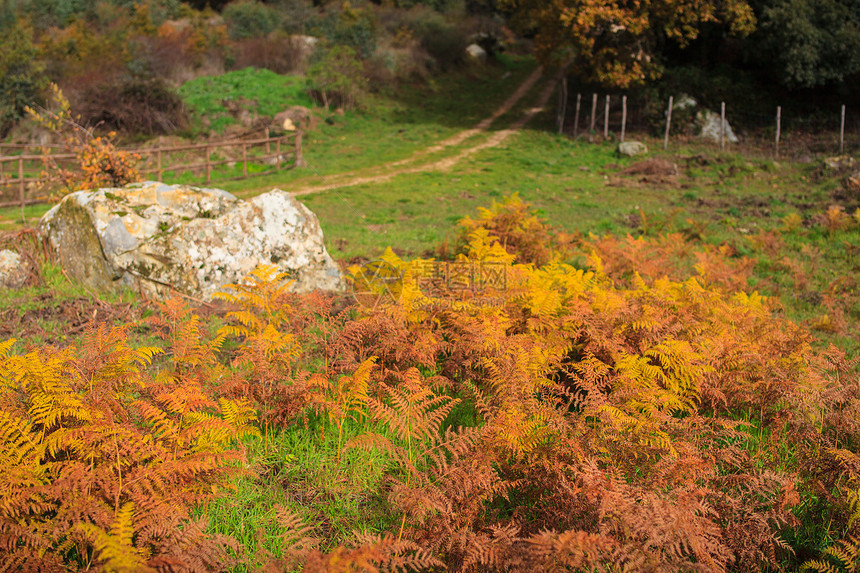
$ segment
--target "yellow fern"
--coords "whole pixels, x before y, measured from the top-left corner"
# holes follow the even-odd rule
[[[87,523],[78,524],[75,529],[93,545],[96,560],[102,563],[105,570],[118,573],[141,573],[156,572],[154,568],[147,566],[147,555],[133,546],[134,528],[133,524],[134,504],[130,502],[123,505],[116,514],[109,532],[93,524]]]

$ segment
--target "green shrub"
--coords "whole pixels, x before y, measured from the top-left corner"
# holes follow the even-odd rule
[[[230,38],[234,40],[239,40],[266,36],[280,25],[281,16],[277,11],[255,0],[243,0],[239,2],[234,2],[226,6],[222,13]]]
[[[356,54],[363,59],[370,57],[376,49],[376,23],[371,14],[367,10],[353,8],[346,3],[341,11],[333,14],[323,22],[320,33],[334,44],[347,46],[353,49]]]
[[[462,61],[464,52],[469,42],[466,29],[459,24],[450,22],[441,14],[425,8],[421,8],[411,11],[406,25],[412,30],[422,46],[442,69],[447,69]]]

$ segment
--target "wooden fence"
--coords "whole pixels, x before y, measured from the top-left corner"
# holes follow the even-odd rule
[[[302,132],[296,132],[278,137],[269,137],[268,132],[261,139],[235,140],[169,147],[125,149],[140,156],[138,170],[142,176],[155,176],[157,180],[169,183],[176,182],[181,174],[191,173],[194,178],[193,184],[210,184],[213,180],[220,181],[233,180],[274,173],[283,169],[304,165],[302,150]],[[43,188],[39,183],[46,160],[61,165],[72,163],[76,157],[72,154],[51,152],[47,155],[27,153],[33,146],[3,144],[0,153],[20,149],[20,155],[0,155],[0,207],[21,206],[49,201],[50,189]],[[217,168],[227,166],[226,170]]]

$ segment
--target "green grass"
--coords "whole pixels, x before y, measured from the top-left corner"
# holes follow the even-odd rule
[[[232,101],[244,109],[251,111],[261,117],[271,116],[293,105],[312,106],[313,103],[305,90],[304,78],[297,76],[283,76],[267,70],[252,68],[247,68],[242,70],[229,72],[222,75],[201,77],[188,81],[177,90],[189,109],[194,127],[198,129],[208,129],[220,134],[229,125],[237,123],[225,104]]]
[[[327,432],[321,434],[324,424],[312,416],[309,425],[295,424],[285,429],[272,430],[267,438],[246,439],[248,466],[255,474],[234,479],[235,493],[215,500],[200,510],[210,521],[209,532],[227,534],[239,541],[246,553],[239,555],[241,564],[234,571],[258,571],[266,553],[281,556],[280,530],[275,519],[275,507],[282,507],[302,517],[306,523],[315,525],[315,532],[325,540],[320,549],[331,549],[352,539],[353,532],[381,533],[392,528],[397,516],[390,513],[380,491],[380,485],[389,460],[383,454],[350,449],[337,454],[338,437],[336,428],[329,426]],[[348,420],[345,425],[343,441],[368,429],[366,423],[360,425]]]

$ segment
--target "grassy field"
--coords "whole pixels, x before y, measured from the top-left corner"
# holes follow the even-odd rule
[[[801,164],[777,162],[763,155],[750,157],[692,142],[662,150],[662,143],[646,134],[636,134],[653,152],[636,158],[619,157],[615,140],[588,142],[554,134],[552,113],[545,112],[499,145],[469,154],[448,169],[396,175],[382,181],[310,193],[300,198],[320,219],[329,252],[344,265],[379,258],[388,246],[405,259],[449,254],[460,239],[458,220],[515,193],[535,209],[542,219],[578,245],[607,238],[682,243],[690,253],[718,248],[734,263],[748,264],[751,272],[744,290],[778,298],[777,313],[806,326],[815,334],[815,346],[834,344],[856,357],[860,344],[860,196],[843,186],[843,174],[826,168],[821,158]],[[274,519],[274,506],[285,506],[311,523],[328,551],[351,538],[352,532],[396,531],[400,518],[386,505],[382,482],[391,469],[391,459],[378,452],[352,450],[342,453],[338,444],[367,430],[368,421],[347,420],[342,436],[318,414],[309,414],[301,424],[264,430],[263,437],[244,440],[250,474],[234,478],[233,492],[196,511],[210,519],[210,531],[232,535],[245,549],[243,571],[256,570],[269,554],[279,554],[281,541]],[[315,109],[322,121],[306,138],[307,168],[217,186],[246,198],[276,187],[291,191],[377,173],[380,165],[405,159],[487,118],[533,70],[533,61],[512,59],[488,69],[471,69],[424,86],[404,86],[394,93],[369,95],[362,110],[342,114]],[[17,351],[43,344],[77,344],[76,327],[90,317],[121,321],[151,313],[133,295],[105,300],[71,283],[57,267],[45,264],[40,282],[20,291],[0,293],[0,315],[19,332],[5,332],[20,339]],[[231,120],[213,102],[212,91],[235,89],[234,96],[258,101],[266,113],[278,111],[285,99],[244,90],[256,81],[267,95],[281,79],[250,74],[242,82],[201,80],[183,89],[189,104],[202,115],[212,115],[211,128],[218,130]],[[845,533],[817,520],[826,514],[824,499],[807,491],[796,513],[805,525],[788,535],[800,554],[785,561],[795,567]],[[491,138],[530,108],[544,83],[538,82],[524,98],[487,130],[421,159],[429,162],[455,156]],[[0,210],[0,231],[14,233],[37,220],[48,206]],[[750,427],[749,450],[778,441],[750,411],[733,413]],[[466,405],[452,413],[453,423],[475,425],[475,408]],[[294,80],[286,80],[291,104],[310,105]],[[580,251],[566,262],[582,268],[587,265]],[[224,323],[220,317],[209,316],[211,330]],[[695,264],[692,254],[684,264],[689,277]],[[796,451],[784,451],[787,468]],[[148,335],[143,330],[136,344],[144,344]]]

